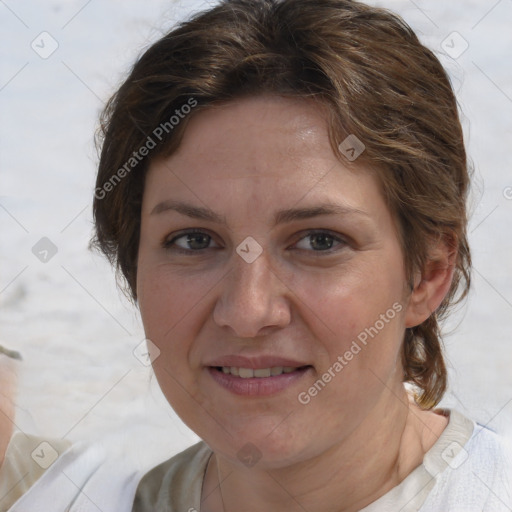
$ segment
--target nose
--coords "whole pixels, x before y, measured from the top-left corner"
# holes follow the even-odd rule
[[[231,329],[233,335],[239,338],[251,338],[269,333],[273,329],[282,328],[289,324],[291,317],[289,302],[287,296],[289,289],[283,279],[272,268],[264,251],[255,261],[250,264],[237,254],[234,255],[232,269],[221,283],[221,291],[214,308],[213,319],[219,327]]]

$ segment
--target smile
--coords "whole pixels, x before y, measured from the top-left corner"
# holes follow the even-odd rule
[[[253,397],[274,395],[291,387],[304,377],[305,374],[313,371],[313,367],[309,365],[297,367],[287,366],[275,366],[263,368],[252,368],[232,366],[213,366],[207,367],[208,372],[212,379],[219,385],[226,390],[236,395]]]
[[[225,374],[233,375],[244,379],[251,378],[263,378],[280,375],[284,373],[286,374],[291,373],[298,368],[292,367],[285,367],[281,366],[257,369],[238,367],[231,366],[231,367],[224,366],[222,367],[216,367]]]

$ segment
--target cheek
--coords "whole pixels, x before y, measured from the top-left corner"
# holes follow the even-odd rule
[[[180,351],[185,355],[184,348],[181,344],[176,342],[176,330],[179,325],[179,319],[184,317],[187,307],[187,300],[180,298],[183,294],[179,292],[176,284],[171,280],[162,279],[159,272],[154,268],[148,269],[143,266],[139,266],[138,279],[138,303],[146,338],[156,346],[152,355],[153,368],[161,387],[166,374],[175,375],[176,370],[170,363],[182,358]],[[184,365],[177,365],[178,368]]]
[[[301,315],[317,341],[317,351],[323,366],[318,369],[320,378],[326,371],[345,377],[333,379],[332,393],[343,392],[341,401],[348,405],[349,401],[371,399],[370,382],[381,388],[381,381],[388,381],[391,375],[400,381],[400,353],[404,327],[403,317],[404,307],[402,293],[401,266],[393,266],[391,259],[386,263],[375,260],[350,271],[346,269],[331,272],[328,276],[316,276],[298,275],[295,280],[294,291],[302,302]],[[326,380],[332,380],[326,375]]]
[[[396,303],[402,302],[402,291],[401,280],[388,268],[380,267],[376,261],[371,264],[362,266],[357,269],[333,271],[321,276],[316,275],[298,274],[294,276],[293,292],[304,306],[303,310],[319,329],[323,330],[326,338],[338,337],[344,339],[350,336],[355,336],[366,328],[371,326]],[[403,309],[395,307],[391,315],[394,319],[397,315],[396,309]]]
[[[181,274],[173,268],[172,272],[166,265],[156,265],[140,265],[138,275],[139,307],[146,336],[159,349],[159,354],[153,365],[159,381],[162,385],[161,378],[168,374],[167,383],[162,388],[166,395],[172,392],[170,387],[184,385],[193,394],[194,383],[191,370],[197,369],[198,359],[194,355],[194,343],[210,314],[204,309],[209,307],[210,297],[222,276],[214,273],[202,273],[195,276]],[[173,378],[179,381],[173,383]]]
[[[302,307],[302,314],[317,342],[320,365],[317,369],[317,376],[309,388],[304,388],[299,399],[301,404],[307,404],[302,412],[309,417],[321,416],[328,425],[344,428],[361,420],[389,388],[394,389],[402,381],[400,357],[404,325],[403,318],[404,307],[401,301],[400,287],[387,276],[372,275],[373,280],[352,274],[326,280],[320,288],[303,281],[298,284],[304,292],[304,301],[309,307]]]
[[[157,348],[152,364],[154,372],[162,392],[175,411],[189,426],[197,431],[197,405],[203,401],[197,387],[197,382],[191,369],[192,362],[190,355],[193,348],[193,342],[201,328],[201,318],[197,317],[202,301],[211,286],[206,286],[204,280],[194,279],[182,279],[175,273],[170,273],[163,267],[156,266],[150,269],[140,268],[139,273],[139,306],[146,336]]]
[[[162,349],[165,349],[165,345],[174,344],[181,335],[175,334],[182,330],[186,319],[194,314],[194,310],[198,308],[203,300],[207,298],[209,291],[215,283],[215,276],[200,275],[202,276],[181,275],[179,271],[171,270],[164,265],[148,265],[139,265],[138,282],[138,297],[139,307],[146,332],[149,338],[153,336],[158,343],[162,344]]]

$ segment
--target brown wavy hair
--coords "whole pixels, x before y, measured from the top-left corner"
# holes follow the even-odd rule
[[[128,77],[104,107],[97,141],[101,150],[93,209],[96,230],[93,242],[122,274],[135,301],[141,205],[145,173],[155,156],[170,155],[177,149],[190,118],[208,107],[242,97],[266,94],[313,100],[327,107],[330,139],[334,152],[349,133],[364,142],[365,150],[356,163],[375,167],[386,202],[397,220],[408,279],[425,266],[432,240],[449,239],[457,253],[452,287],[438,310],[420,325],[406,330],[402,354],[405,381],[418,387],[417,403],[427,410],[439,402],[447,387],[447,375],[442,349],[439,323],[451,306],[468,294],[471,261],[466,232],[467,221],[466,200],[469,183],[468,167],[456,100],[446,73],[434,53],[421,44],[412,30],[400,17],[387,11],[350,0],[226,0],[182,23],[146,50],[134,65]],[[173,114],[180,117],[178,124],[170,121]],[[197,105],[191,112],[182,105]]]

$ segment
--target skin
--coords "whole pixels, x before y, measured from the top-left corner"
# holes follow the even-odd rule
[[[148,172],[142,206],[137,285],[138,299],[146,335],[160,351],[153,364],[161,389],[176,412],[214,451],[204,481],[202,510],[213,512],[239,510],[242,495],[244,511],[356,511],[372,502],[403,480],[420,462],[446,426],[447,418],[435,412],[422,411],[410,401],[403,387],[400,349],[405,329],[423,322],[439,305],[448,290],[452,278],[451,253],[441,245],[431,248],[432,259],[416,277],[414,291],[408,287],[395,222],[383,199],[374,172],[366,168],[348,168],[335,156],[329,143],[325,112],[316,103],[266,96],[239,100],[197,114],[190,121],[179,149],[170,157],[153,161]],[[272,396],[258,397],[237,396],[216,384],[205,365],[214,358],[232,354],[254,356],[263,354],[292,358],[312,367],[288,388]],[[298,402],[298,394],[308,390],[350,347],[353,341],[397,302],[403,308],[306,406]],[[328,203],[342,206],[353,211],[321,216],[272,225],[276,210],[309,207]],[[226,219],[226,225],[208,220],[195,219],[171,209],[155,212],[156,205],[173,200],[209,208]],[[235,250],[248,235],[254,238],[264,251],[253,263],[247,263]],[[257,464],[246,468],[236,453],[250,441],[262,455]],[[186,228],[196,228],[212,238],[191,246],[185,237],[174,240]],[[306,230],[327,230],[333,237],[327,245]]]

